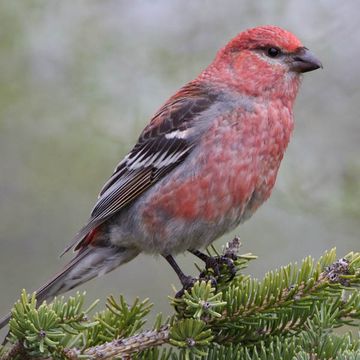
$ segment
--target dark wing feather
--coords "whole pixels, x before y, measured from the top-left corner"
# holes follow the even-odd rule
[[[66,252],[76,244],[75,251],[87,245],[86,236],[94,229],[130,203],[160,179],[167,174],[187,157],[194,145],[194,138],[189,135],[194,124],[194,118],[211,106],[216,96],[210,93],[205,86],[193,82],[183,88],[164,105],[155,115],[148,126],[144,129],[135,146],[130,152],[119,164],[100,192],[98,200],[93,209],[89,221],[79,232],[63,253]]]

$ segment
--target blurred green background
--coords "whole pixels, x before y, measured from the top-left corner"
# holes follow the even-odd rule
[[[120,159],[126,154],[153,113],[174,91],[197,75],[213,58],[217,50],[240,31],[258,25],[273,24],[285,27],[296,34],[323,62],[324,70],[306,74],[295,109],[296,129],[281,168],[273,196],[247,223],[217,242],[219,246],[236,234],[240,235],[244,251],[260,255],[249,271],[260,278],[266,270],[301,259],[310,254],[317,258],[324,250],[337,246],[339,257],[351,250],[360,250],[360,109],[360,56],[359,31],[360,1],[242,1],[238,0],[190,1],[177,0],[131,1],[34,1],[0,1],[0,289],[0,315],[5,314],[23,289],[34,290],[69,260],[69,255],[62,259],[57,257],[87,218],[100,188]],[[179,285],[176,276],[162,258],[140,256],[133,261],[99,280],[92,281],[81,288],[87,290],[89,299],[104,298],[111,293],[124,293],[131,302],[135,296],[148,297],[156,304],[156,311],[168,311],[167,294],[173,294],[171,284]],[[195,273],[192,255],[178,256],[179,262],[188,273]]]

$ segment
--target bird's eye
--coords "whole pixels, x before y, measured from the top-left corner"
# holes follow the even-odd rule
[[[273,58],[277,57],[281,54],[281,50],[279,48],[273,47],[269,47],[266,52],[269,57]]]

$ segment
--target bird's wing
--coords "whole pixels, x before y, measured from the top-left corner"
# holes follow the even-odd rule
[[[63,254],[73,247],[77,250],[82,248],[91,242],[92,236],[97,227],[135,199],[156,182],[167,174],[184,160],[192,150],[196,136],[192,134],[196,121],[196,117],[210,107],[217,96],[209,92],[206,86],[195,83],[189,83],[175,95],[156,113],[147,127],[143,131],[134,147],[123,160],[119,163],[110,179],[106,182],[100,193],[87,224],[80,230],[68,247],[64,250]]]

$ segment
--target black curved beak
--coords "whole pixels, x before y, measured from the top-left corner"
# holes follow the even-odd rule
[[[315,70],[321,68],[323,68],[322,64],[307,48],[303,47],[304,48],[299,48],[296,52],[292,54],[292,60],[290,66],[291,70],[295,71],[296,72],[303,73]]]

